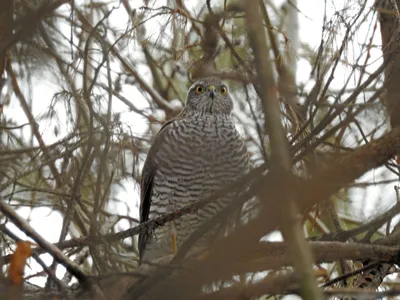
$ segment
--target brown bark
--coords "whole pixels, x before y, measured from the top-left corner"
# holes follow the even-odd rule
[[[278,180],[291,181],[291,169],[292,165],[287,138],[281,122],[281,116],[278,98],[277,85],[274,79],[272,64],[269,62],[268,55],[269,50],[267,44],[264,27],[260,11],[260,7],[265,8],[264,3],[254,0],[247,2],[245,8],[247,31],[249,42],[253,52],[254,58],[255,68],[259,77],[259,88],[264,110],[265,128],[270,140],[271,154],[271,169],[277,173]],[[322,292],[318,289],[312,269],[313,259],[309,246],[306,242],[298,216],[299,212],[294,195],[289,193],[282,197],[280,202],[275,206],[275,210],[282,235],[287,245],[290,258],[300,285],[301,295],[304,299],[322,299]],[[279,197],[279,193],[275,194]]]
[[[1,1],[0,2],[0,45],[1,45],[6,42],[5,41],[9,39],[12,33],[13,21],[13,0],[3,0]],[[5,68],[7,53],[7,51],[4,51],[0,53],[0,80],[1,78]],[[1,89],[1,84],[0,87]]]
[[[391,63],[388,66],[385,72],[385,80],[386,92],[385,99],[392,128],[400,127],[400,87],[399,83],[400,75],[400,56],[398,53],[400,49],[400,45],[397,39],[398,33],[400,29],[400,22],[398,8],[395,0],[377,0],[375,4],[378,13],[382,40],[382,48],[384,60],[390,60]]]

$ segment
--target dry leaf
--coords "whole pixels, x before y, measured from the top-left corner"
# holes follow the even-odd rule
[[[17,246],[15,252],[12,254],[8,271],[8,277],[11,281],[12,283],[17,284],[21,284],[23,280],[24,269],[26,264],[27,259],[32,255],[32,252],[31,247],[32,243],[27,241],[19,241],[18,243],[17,241]]]

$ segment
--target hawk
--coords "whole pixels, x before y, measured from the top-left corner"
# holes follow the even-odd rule
[[[144,222],[158,217],[163,214],[174,212],[188,205],[199,201],[244,176],[249,171],[249,156],[243,140],[237,130],[232,119],[233,102],[226,84],[221,80],[214,78],[207,78],[198,81],[191,86],[188,92],[185,107],[177,117],[167,122],[160,130],[155,137],[143,167],[141,182],[140,222]],[[197,212],[184,215],[173,221],[157,228],[153,231],[139,234],[139,245],[140,261],[155,262],[161,262],[175,254],[180,245],[202,224],[231,202],[236,197],[228,195],[211,202]]]

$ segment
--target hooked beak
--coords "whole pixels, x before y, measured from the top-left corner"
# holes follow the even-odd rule
[[[210,99],[214,99],[216,95],[216,87],[214,85],[210,85],[208,88],[209,96],[212,98]]]

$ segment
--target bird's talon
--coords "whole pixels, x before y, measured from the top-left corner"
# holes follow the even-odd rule
[[[176,237],[175,233],[171,233],[172,248],[173,250],[174,256],[177,252],[177,244]]]

